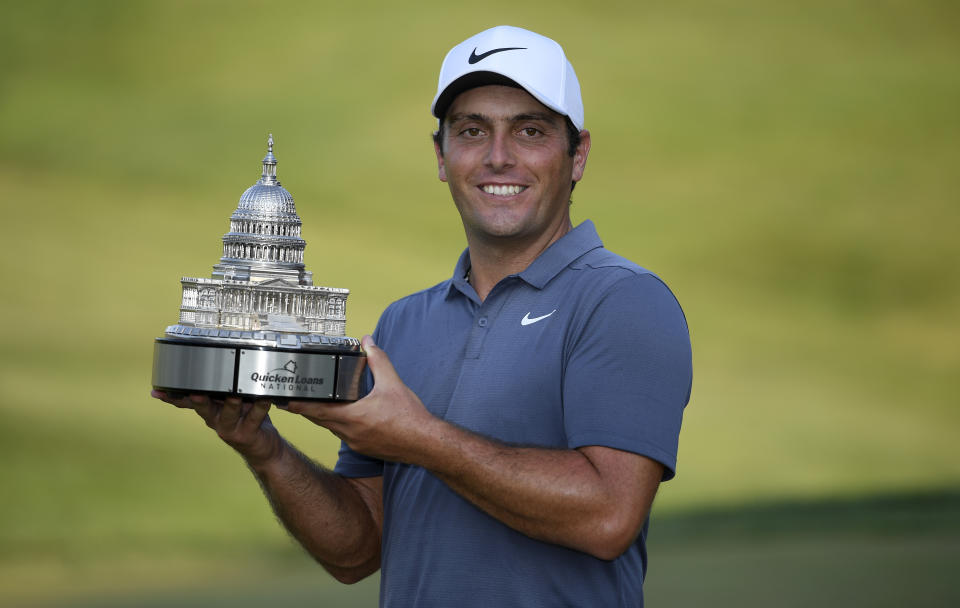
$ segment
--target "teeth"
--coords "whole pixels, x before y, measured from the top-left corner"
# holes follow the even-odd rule
[[[493,185],[489,184],[482,186],[483,191],[489,194],[500,196],[507,196],[519,194],[526,187],[518,185]]]

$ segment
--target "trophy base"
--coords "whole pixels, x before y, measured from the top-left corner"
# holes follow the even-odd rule
[[[155,389],[174,394],[207,394],[217,396],[239,396],[245,399],[267,399],[279,405],[291,400],[354,401],[360,397],[360,382],[367,359],[358,346],[332,344],[310,349],[293,348],[237,343],[201,338],[156,338],[154,348],[153,375],[152,384]]]

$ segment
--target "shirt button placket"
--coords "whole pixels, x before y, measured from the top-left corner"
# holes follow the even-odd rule
[[[476,359],[480,357],[486,337],[492,327],[492,323],[496,320],[506,300],[502,286],[498,286],[491,293],[476,312],[475,322],[471,330],[465,353],[465,359]]]
[[[480,355],[485,338],[490,325],[490,321],[488,315],[484,315],[476,318],[474,325],[471,330],[465,354],[467,359],[477,359]]]

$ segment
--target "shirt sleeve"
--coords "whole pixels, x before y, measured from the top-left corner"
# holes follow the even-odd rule
[[[355,478],[368,477],[377,477],[383,475],[383,462],[369,457],[354,451],[344,442],[341,442],[341,446],[339,451],[338,460],[334,468],[335,472],[345,477]]]
[[[680,305],[665,284],[653,274],[640,274],[621,279],[603,295],[572,346],[564,374],[563,395],[564,424],[570,448],[592,445],[602,445],[643,455],[664,464],[664,481],[675,476],[679,433],[683,411],[689,399],[692,380],[692,359],[688,328]]]

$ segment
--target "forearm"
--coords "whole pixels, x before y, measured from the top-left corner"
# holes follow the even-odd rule
[[[600,520],[596,513],[604,501],[599,499],[603,494],[596,475],[584,457],[576,451],[509,446],[492,442],[452,426],[425,454],[422,465],[435,474],[459,494],[502,522],[528,536],[585,550],[584,540],[592,536],[588,528]]]
[[[531,537],[589,553],[600,558],[611,559],[623,552],[633,542],[648,513],[662,470],[658,464],[641,457],[606,448],[587,448],[580,450],[509,446],[441,421],[433,429],[434,437],[413,455],[413,459],[436,475],[462,496],[503,523]],[[635,488],[642,496],[623,497],[624,488]],[[638,487],[634,482],[639,472],[646,482]],[[599,462],[612,455],[620,461]]]
[[[325,569],[341,582],[355,582],[376,571],[380,562],[380,534],[379,529],[380,507],[377,496],[370,495],[365,487],[323,468],[281,438],[277,456],[261,463],[248,463],[264,491],[276,515],[290,533]]]

